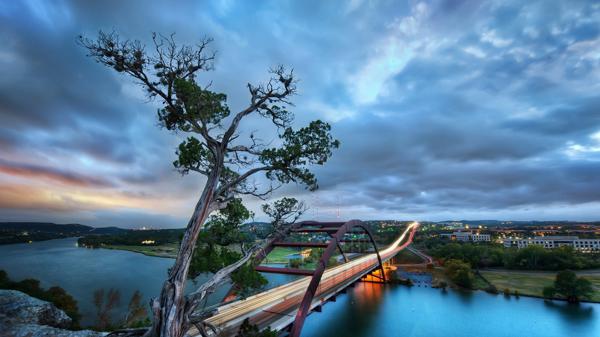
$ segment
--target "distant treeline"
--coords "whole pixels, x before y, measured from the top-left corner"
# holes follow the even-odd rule
[[[176,243],[180,241],[183,235],[184,229],[163,229],[161,230],[141,230],[129,231],[116,235],[87,235],[78,239],[78,243],[80,246],[93,247],[99,247],[103,245],[141,245],[143,241],[155,241],[152,243],[146,243],[149,245],[158,245],[170,243]]]
[[[553,249],[547,249],[537,246],[530,246],[526,248],[519,249],[515,248],[507,248],[497,244],[449,243],[438,240],[426,240],[424,243],[430,255],[438,259],[447,260],[455,259],[465,261],[475,268],[500,267],[510,269],[533,270],[549,270],[582,269],[600,268],[600,254],[579,253],[572,248],[566,246]]]
[[[41,241],[86,235],[91,233],[96,234],[115,234],[129,231],[129,230],[113,227],[96,228],[79,224],[61,224],[37,222],[0,222],[0,244],[24,243],[36,241]]]

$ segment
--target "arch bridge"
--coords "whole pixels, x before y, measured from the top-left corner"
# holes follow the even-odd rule
[[[289,226],[287,230],[275,236],[264,249],[257,254],[255,260],[255,269],[260,272],[285,274],[302,276],[296,280],[241,300],[221,305],[214,310],[213,315],[204,321],[210,328],[203,331],[216,329],[223,335],[235,335],[243,320],[247,319],[261,328],[271,327],[290,337],[299,337],[307,316],[312,312],[321,310],[323,304],[329,301],[335,301],[336,295],[360,280],[375,282],[386,282],[384,263],[411,243],[419,224],[415,222],[409,224],[396,240],[383,250],[379,250],[369,228],[361,220],[352,220],[347,222],[326,222],[304,221]],[[316,264],[314,270],[288,267],[280,268],[260,264],[275,247],[320,248],[324,250]],[[367,244],[373,251],[360,255],[354,253],[352,257],[342,248],[358,242]],[[297,234],[306,234],[311,233],[328,238],[320,242],[303,242],[289,239]],[[338,251],[344,263],[334,266],[327,266]]]

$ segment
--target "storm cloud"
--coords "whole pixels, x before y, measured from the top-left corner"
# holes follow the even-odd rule
[[[181,176],[173,170],[174,149],[182,137],[156,127],[156,103],[146,99],[141,89],[130,80],[96,64],[77,43],[78,35],[94,36],[99,30],[116,31],[125,37],[149,42],[152,32],[175,33],[179,43],[195,43],[205,36],[216,39],[212,46],[217,53],[215,71],[201,75],[214,89],[228,94],[231,110],[242,109],[249,99],[245,85],[265,80],[269,68],[279,64],[292,66],[299,79],[299,95],[294,98],[297,127],[317,117],[329,122],[342,145],[326,165],[315,169],[321,190],[310,194],[298,186],[287,186],[272,196],[289,195],[304,199],[312,209],[305,217],[336,218],[445,220],[451,218],[550,219],[599,220],[600,212],[600,4],[587,1],[411,1],[401,4],[395,1],[266,1],[176,2],[112,1],[90,2],[58,1],[7,2],[0,5],[0,208],[0,220],[80,222],[95,225],[148,226],[183,226],[203,183],[202,177]],[[261,220],[260,200],[246,199]],[[252,121],[245,129],[262,131],[260,122]]]

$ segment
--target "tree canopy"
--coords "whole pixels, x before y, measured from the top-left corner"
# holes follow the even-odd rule
[[[557,295],[564,297],[568,301],[573,303],[578,302],[583,298],[590,296],[593,292],[592,284],[589,280],[582,277],[578,277],[573,271],[565,270],[557,274],[553,286],[545,287],[543,291],[544,297],[551,298]]]
[[[222,268],[194,292],[186,295],[182,292],[193,261],[194,251],[198,252],[197,242],[206,224],[214,225],[213,235],[209,235],[210,242],[217,245],[237,239],[227,229],[233,225],[224,218],[206,220],[213,211],[226,210],[241,195],[251,195],[264,198],[281,185],[292,182],[300,184],[311,191],[318,188],[317,178],[308,168],[312,165],[322,165],[331,157],[333,149],[339,148],[339,141],[332,137],[330,124],[317,119],[300,128],[293,126],[294,114],[288,109],[293,106],[290,99],[296,92],[296,82],[293,71],[281,66],[271,68],[269,80],[258,84],[247,83],[249,101],[246,107],[234,113],[229,108],[226,94],[212,90],[211,83],[199,75],[213,69],[215,53],[207,51],[212,40],[204,39],[195,45],[178,45],[172,35],[153,34],[150,51],[140,40],[122,40],[117,33],[105,33],[101,31],[95,39],[80,37],[79,42],[97,62],[134,79],[145,91],[149,99],[157,99],[160,103],[158,114],[159,125],[166,129],[186,136],[176,150],[177,159],[172,164],[181,174],[198,173],[206,177],[206,181],[184,233],[176,260],[161,291],[161,296],[153,301],[153,325],[147,336],[182,337],[191,325],[190,318],[194,310],[210,290],[247,262],[253,254],[252,250],[247,251],[236,261]],[[240,128],[243,120],[250,115],[260,116],[267,121],[263,126],[275,129],[275,139],[264,141],[251,132]],[[269,183],[262,185],[252,178],[261,173]]]

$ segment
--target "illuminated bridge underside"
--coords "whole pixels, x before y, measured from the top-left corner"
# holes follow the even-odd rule
[[[296,232],[319,232],[319,228],[302,228],[306,227],[321,227],[320,232],[327,233],[331,236],[322,257],[314,271],[308,270],[283,268],[287,273],[306,276],[294,281],[247,298],[218,307],[215,314],[206,320],[207,324],[217,328],[225,335],[235,335],[240,325],[244,319],[249,318],[250,322],[262,328],[270,327],[281,331],[291,326],[290,336],[295,337],[299,336],[305,319],[311,311],[319,311],[322,304],[330,300],[335,299],[335,295],[365,276],[377,270],[381,271],[381,278],[385,277],[383,270],[382,263],[388,260],[411,243],[419,223],[411,223],[394,243],[385,249],[378,252],[375,245],[375,253],[368,254],[347,262],[341,265],[326,269],[328,259],[332,256],[336,249],[340,249],[339,243],[344,241],[344,234],[355,228],[362,229],[368,236],[373,245],[372,236],[366,227],[360,220],[353,220],[345,223],[328,223],[304,222],[293,225],[289,231]],[[282,246],[286,243],[279,238],[258,255],[262,259],[276,246]],[[257,271],[276,272],[273,270],[264,270],[264,266],[258,266]],[[198,331],[194,329],[189,332],[190,335],[197,335]]]

